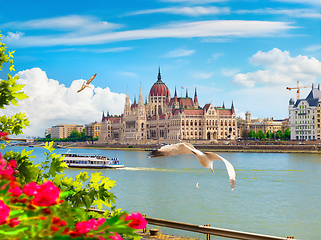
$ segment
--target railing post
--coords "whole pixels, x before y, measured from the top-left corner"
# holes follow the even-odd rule
[[[206,236],[206,240],[210,240],[210,234],[205,234]],[[210,225],[208,224],[203,225],[206,227],[210,227]]]
[[[146,228],[144,228],[143,231],[143,233],[146,233]],[[142,215],[144,219],[146,216],[146,215]],[[147,228],[147,225],[146,226]]]

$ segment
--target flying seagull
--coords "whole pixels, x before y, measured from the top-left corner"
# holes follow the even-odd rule
[[[89,84],[90,84],[92,80],[96,77],[97,74],[94,74],[90,79],[83,83],[82,87],[77,91],[77,93],[81,92],[83,90],[87,87],[91,88],[90,87]]]
[[[196,188],[199,188],[199,184],[197,182],[196,184]]]
[[[234,190],[235,184],[235,180],[236,176],[234,168],[231,163],[222,157],[214,153],[210,152],[203,152],[196,149],[195,149],[193,145],[189,143],[178,143],[176,144],[166,145],[158,149],[151,152],[149,156],[152,157],[162,157],[179,155],[184,154],[194,154],[199,162],[203,167],[208,168],[214,173],[213,166],[213,161],[216,160],[220,160],[224,162],[229,176],[231,188],[231,190]]]

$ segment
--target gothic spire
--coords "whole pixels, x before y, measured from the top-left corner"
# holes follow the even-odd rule
[[[188,98],[188,91],[186,87],[186,98]]]
[[[159,68],[158,77],[158,81],[156,82],[161,82],[161,78],[160,67]]]
[[[225,109],[225,106],[223,101],[223,105],[222,108]]]
[[[197,93],[196,88],[195,86],[195,92],[194,99],[194,103],[198,103]]]

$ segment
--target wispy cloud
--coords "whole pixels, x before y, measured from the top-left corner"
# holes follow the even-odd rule
[[[224,56],[224,53],[220,52],[218,53],[216,53],[212,54],[212,55],[210,59],[208,59],[207,63],[211,63],[212,61],[216,61],[219,57]]]
[[[213,72],[208,73],[204,72],[195,72],[197,73],[193,73],[192,76],[194,79],[208,79],[215,73]]]
[[[139,76],[135,73],[133,72],[121,72],[118,74],[125,76],[131,77],[135,77],[135,78]]]
[[[127,14],[128,15],[139,15],[143,14],[160,13],[164,13],[181,15],[196,16],[204,15],[223,14],[228,14],[230,11],[230,9],[226,7],[221,8],[212,6],[208,7],[196,6],[192,7],[176,7],[168,8],[154,9],[142,10],[134,12]]]
[[[212,21],[204,21],[181,23],[175,23],[155,28],[149,28],[145,29],[102,33],[75,32],[38,36],[21,36],[19,39],[13,38],[9,34],[2,38],[8,43],[18,47],[33,47],[56,46],[61,45],[72,46],[102,44],[113,42],[145,39],[168,38],[216,37],[220,38],[225,37],[263,37],[278,36],[282,33],[285,33],[289,30],[296,28],[289,23],[285,22],[253,21],[237,20],[216,20]]]
[[[320,12],[313,9],[275,9],[268,8],[264,9],[246,10],[238,10],[234,11],[235,13],[240,14],[272,14],[287,15],[294,18],[321,18],[321,16]]]
[[[121,25],[98,20],[97,18],[90,16],[69,15],[71,16],[56,17],[54,18],[37,19],[24,22],[19,21],[6,23],[0,25],[0,28],[12,28],[21,30],[32,29],[50,29],[66,31],[71,31],[71,30],[75,31],[96,32],[96,31],[112,29],[120,28]]]
[[[172,58],[179,57],[188,56],[194,53],[196,51],[194,50],[188,50],[179,48],[167,53],[164,55],[163,56],[163,57],[168,58]]]
[[[234,68],[236,69],[224,68],[222,69],[222,73],[224,76],[231,77],[237,73],[240,72],[240,69],[238,69]]]
[[[49,52],[68,52],[73,51],[84,52],[101,53],[119,52],[131,50],[134,49],[131,47],[119,47],[115,48],[110,48],[100,49],[82,48],[69,48],[53,50],[49,50]]]
[[[311,46],[310,46],[304,49],[305,50],[309,52],[312,52],[317,51],[321,49],[321,45],[313,45]]]
[[[307,4],[316,5],[320,5],[320,0],[273,0],[276,1],[281,2],[294,3]]]

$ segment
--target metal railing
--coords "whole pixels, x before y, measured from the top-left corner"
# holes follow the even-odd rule
[[[283,238],[285,237],[280,237],[253,233],[238,231],[220,228],[212,227],[209,225],[201,225],[191,224],[179,222],[148,217],[144,216],[148,224],[170,228],[183,230],[192,232],[201,233],[206,235],[206,239],[210,240],[210,235],[213,235],[227,238],[247,240],[285,240],[294,239],[294,236]],[[93,211],[104,214],[104,211],[93,209],[88,210]]]

